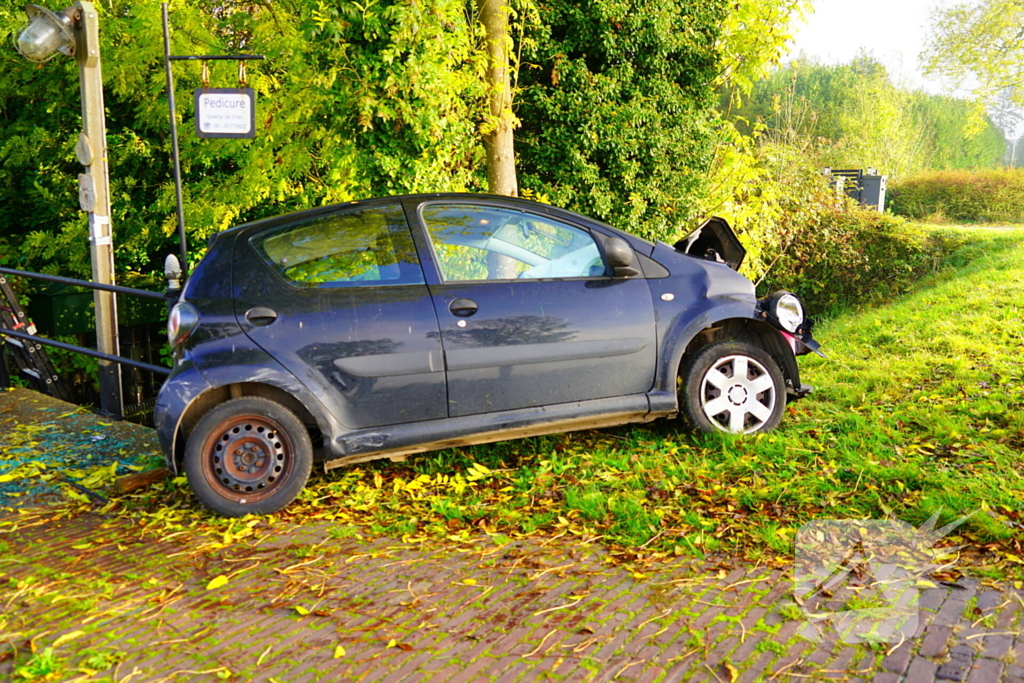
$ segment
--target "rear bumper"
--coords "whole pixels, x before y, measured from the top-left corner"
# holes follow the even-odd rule
[[[171,375],[165,382],[158,395],[154,412],[154,420],[158,438],[167,466],[172,472],[177,473],[177,465],[175,457],[178,428],[182,418],[191,403],[198,397],[211,388],[210,384],[203,378],[187,355],[175,368]]]

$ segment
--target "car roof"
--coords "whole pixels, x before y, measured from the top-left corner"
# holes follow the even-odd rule
[[[521,198],[482,193],[422,193],[403,195],[389,196],[345,202],[287,213],[241,224],[211,236],[211,242],[221,236],[232,234],[249,233],[336,212],[343,208],[362,206],[370,207],[390,203],[458,200],[501,204],[510,207],[588,223],[597,225],[629,238],[653,245],[654,244],[636,235],[616,228],[594,218],[555,206]]]

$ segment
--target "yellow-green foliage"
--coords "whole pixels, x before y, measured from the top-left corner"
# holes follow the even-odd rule
[[[904,177],[923,170],[957,168],[991,168],[1000,165],[1006,146],[1003,135],[992,121],[983,114],[978,118],[975,106],[961,99],[910,90],[891,78],[884,65],[869,57],[860,57],[847,64],[823,65],[812,61],[794,60],[757,83],[748,101],[732,112],[741,131],[750,132],[752,123],[761,123],[775,135],[798,135],[806,139],[819,141],[812,150],[819,166],[837,168],[876,168],[890,177]]]
[[[918,174],[890,187],[889,206],[894,213],[916,219],[927,219],[934,222],[952,221],[959,222],[1000,222],[1017,223],[1024,222],[1024,171],[1017,169],[996,169],[980,171],[941,171]]]
[[[762,293],[784,288],[802,296],[813,311],[819,312],[899,293],[913,280],[934,270],[934,264],[957,243],[911,229],[903,219],[861,208],[844,195],[837,195],[814,162],[815,151],[807,140],[797,135],[782,136],[764,135],[758,143],[751,143],[733,131],[728,131],[719,152],[712,184],[713,196],[704,208],[707,214],[721,215],[730,222],[749,252],[744,267],[746,274],[759,283]]]

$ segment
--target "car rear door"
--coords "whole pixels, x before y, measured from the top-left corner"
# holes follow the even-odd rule
[[[300,215],[296,220],[242,236],[236,243],[234,265],[235,315],[248,337],[288,368],[347,428],[356,429],[446,417],[446,390],[437,320],[401,204],[374,204]],[[252,381],[260,381],[257,368]]]
[[[424,202],[415,213],[435,265],[427,271],[444,349],[448,387],[448,415],[452,417],[646,393],[652,388],[655,370],[656,342],[654,312],[648,285],[642,277],[619,279],[608,277],[597,237],[584,227],[494,202],[458,200]]]

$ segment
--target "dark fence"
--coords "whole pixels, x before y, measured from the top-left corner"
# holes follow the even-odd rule
[[[0,338],[6,338],[7,345],[15,352],[20,371],[37,385],[40,389],[60,398],[67,399],[69,393],[56,374],[42,347],[57,348],[160,376],[170,374],[169,368],[126,357],[109,354],[85,347],[55,340],[37,335],[4,276],[14,276],[58,284],[87,288],[147,299],[166,301],[178,295],[178,289],[171,294],[80,280],[64,277],[6,268],[0,268],[0,327]],[[138,421],[152,410],[150,398],[138,405],[130,406],[126,409],[118,402],[119,408],[113,416],[119,418],[127,417]],[[0,349],[0,386],[9,384],[6,349]]]

